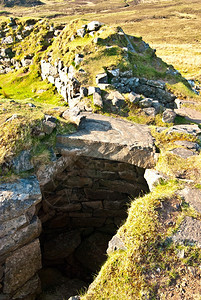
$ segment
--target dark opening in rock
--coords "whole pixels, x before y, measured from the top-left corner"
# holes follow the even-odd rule
[[[43,230],[41,237],[41,243],[43,262],[43,268],[40,273],[42,283],[43,293],[40,299],[66,299],[72,295],[76,294],[76,290],[82,287],[87,287],[106,259],[106,252],[108,243],[115,234],[118,228],[126,218],[128,205],[130,200],[149,190],[144,177],[144,169],[126,163],[101,159],[97,159],[88,157],[81,157],[74,163],[73,167],[65,169],[62,173],[56,175],[53,182],[44,186],[42,190],[43,196],[42,206],[39,212],[39,216],[42,222]],[[47,295],[55,295],[51,297],[47,298]]]

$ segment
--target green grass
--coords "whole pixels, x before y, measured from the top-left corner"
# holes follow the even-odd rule
[[[176,201],[177,197],[174,192],[180,187],[177,182],[172,181],[158,186],[152,193],[147,195],[132,202],[126,222],[119,230],[117,234],[124,242],[126,250],[116,251],[109,256],[106,262],[90,287],[87,293],[81,298],[82,300],[95,299],[144,299],[145,295],[151,299],[156,299],[159,289],[169,289],[169,285],[171,285],[182,276],[180,269],[183,263],[177,258],[177,246],[171,243],[165,243],[166,239],[169,235],[167,228],[162,222],[161,217],[162,210],[160,210],[161,202],[171,203],[171,201]],[[193,260],[190,262],[198,267],[200,256],[200,252],[195,246],[194,249],[190,248],[185,260]],[[156,275],[158,269],[160,273],[160,277]],[[176,218],[180,217],[178,212]]]

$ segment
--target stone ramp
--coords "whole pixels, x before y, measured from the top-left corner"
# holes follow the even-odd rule
[[[154,140],[148,127],[149,126],[136,124],[123,120],[96,114],[88,113],[82,113],[83,119],[79,127],[77,132],[67,135],[59,135],[57,138],[57,150],[64,156],[75,154],[79,154],[85,156],[112,160],[129,163],[144,168],[153,168],[156,162],[156,157]]]

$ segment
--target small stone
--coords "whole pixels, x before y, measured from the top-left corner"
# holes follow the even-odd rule
[[[175,119],[176,115],[177,114],[173,111],[175,110],[170,109],[166,109],[163,113],[162,120],[164,123],[173,123]]]
[[[27,103],[28,106],[32,108],[33,108],[37,107],[35,105],[31,103]]]
[[[154,107],[150,107],[148,108],[144,108],[143,110],[146,115],[151,117],[155,117],[156,115],[156,111]]]
[[[87,30],[90,31],[95,31],[99,29],[103,24],[104,26],[104,24],[98,21],[94,21],[90,22],[87,26]]]
[[[49,135],[50,134],[51,134],[56,127],[56,124],[54,122],[48,121],[43,121],[43,129],[44,133]]]
[[[148,98],[146,98],[144,99],[139,101],[139,106],[142,108],[150,108],[152,105],[152,99]]]
[[[101,95],[99,93],[95,92],[93,95],[93,103],[94,105],[99,107],[102,108],[103,106],[103,101]]]

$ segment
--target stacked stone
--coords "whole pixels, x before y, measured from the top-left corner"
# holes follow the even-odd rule
[[[125,163],[84,157],[80,157],[76,162],[74,168],[70,171],[66,170],[57,176],[54,180],[55,189],[52,184],[50,189],[48,184],[43,187],[44,200],[43,201],[43,212],[41,216],[42,221],[53,220],[48,223],[52,224],[62,220],[61,226],[80,227],[86,227],[90,226],[97,227],[104,226],[110,218],[114,224],[118,223],[119,218],[126,218],[126,208],[129,201],[128,196],[135,197],[139,195],[141,191],[148,191],[146,182],[143,176],[144,169]]]
[[[40,292],[40,281],[37,273],[41,266],[41,253],[39,240],[38,238],[41,232],[41,222],[37,216],[36,207],[42,198],[38,182],[34,176],[27,179],[22,179],[12,183],[2,183],[0,186],[0,298],[5,300],[10,299],[35,299],[36,294]]]
[[[68,276],[80,277],[82,279],[86,279],[91,272],[96,272],[105,260],[106,249],[109,241],[115,233],[118,227],[127,218],[127,207],[130,199],[139,195],[140,193],[148,190],[146,182],[143,176],[144,169],[125,163],[107,160],[83,157],[79,157],[73,167],[65,169],[62,173],[57,174],[52,182],[46,183],[42,188],[43,196],[42,207],[39,216],[43,224],[43,240],[42,245],[44,262],[45,266],[59,265],[64,270],[68,269]]]

